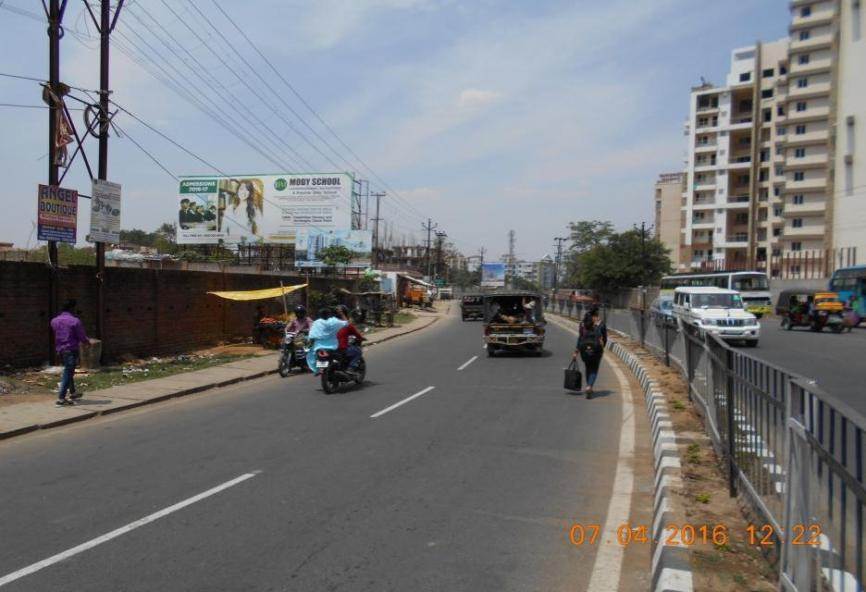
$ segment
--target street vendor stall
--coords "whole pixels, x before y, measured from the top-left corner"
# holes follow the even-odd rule
[[[223,299],[241,302],[262,301],[279,298],[282,302],[283,315],[265,315],[262,306],[257,307],[256,317],[253,324],[253,337],[255,342],[267,347],[279,347],[284,335],[285,328],[290,319],[286,295],[307,288],[308,283],[297,285],[253,290],[235,291],[209,291],[208,293]]]
[[[381,291],[353,292],[341,288],[340,290],[351,312],[353,322],[362,325],[371,324],[377,326],[385,325],[392,326],[396,304],[393,294]]]

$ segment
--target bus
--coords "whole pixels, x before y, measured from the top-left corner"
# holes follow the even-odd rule
[[[765,273],[754,271],[721,271],[723,272],[690,273],[676,274],[664,276],[661,281],[661,295],[672,295],[675,288],[680,287],[698,287],[713,286],[740,292],[745,309],[759,318],[763,315],[772,313],[772,302],[769,290],[769,282]]]
[[[832,276],[829,285],[830,290],[837,293],[842,301],[847,304],[853,299],[853,304],[852,308],[857,312],[860,317],[866,317],[866,264],[837,269]]]

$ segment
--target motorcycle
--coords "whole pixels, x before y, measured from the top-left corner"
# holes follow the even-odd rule
[[[285,378],[291,374],[293,368],[297,368],[302,372],[307,371],[307,363],[306,358],[309,348],[306,342],[306,334],[302,333],[286,331],[281,346],[281,353],[278,365],[278,371],[281,377]]]
[[[341,384],[354,382],[358,385],[363,384],[366,373],[366,365],[363,355],[358,361],[356,368],[348,369],[348,361],[344,353],[336,350],[321,349],[316,352],[316,370],[320,373],[322,388],[326,394],[332,394],[338,391]],[[354,345],[356,341],[351,336],[349,340],[350,345]]]

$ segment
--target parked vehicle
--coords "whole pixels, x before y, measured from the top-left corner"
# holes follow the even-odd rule
[[[308,369],[306,357],[309,350],[306,340],[306,334],[302,333],[286,331],[281,347],[281,352],[278,364],[278,371],[281,377],[286,377],[290,375],[293,369],[303,372]]]
[[[760,334],[760,325],[755,315],[745,310],[741,296],[737,291],[713,287],[680,287],[675,289],[673,306],[674,314],[680,324],[694,326],[702,333],[710,333],[726,341],[739,341],[750,347],[758,346]]]
[[[813,331],[819,332],[826,327],[839,334],[845,327],[844,312],[844,304],[835,292],[813,292],[806,290],[784,290],[780,294],[775,313],[782,317],[781,324],[782,329],[791,330],[795,327],[808,327]]]
[[[443,286],[438,289],[438,296],[440,300],[451,300],[453,297],[453,288],[450,286]]]
[[[353,382],[358,385],[363,384],[366,374],[366,363],[363,355],[354,370],[348,368],[348,361],[343,352],[336,350],[321,349],[316,352],[316,369],[320,372],[322,389],[327,394],[332,394],[338,391],[341,384]],[[349,337],[349,344],[355,344],[355,338]]]
[[[472,320],[483,320],[484,316],[483,296],[479,294],[473,295],[463,295],[461,303],[461,315],[463,321]]]
[[[545,325],[541,295],[536,292],[513,291],[487,294],[483,295],[484,327],[484,339],[488,355],[492,357],[499,351],[520,351],[542,356],[545,333]]]
[[[768,279],[766,273],[757,271],[722,271],[718,272],[692,273],[675,274],[663,277],[661,281],[661,295],[672,295],[674,290],[678,287],[708,287],[712,286],[736,291],[740,293],[745,310],[752,313],[758,318],[772,312],[772,303]]]
[[[671,324],[675,324],[676,320],[673,311],[673,296],[663,295],[657,298],[651,303],[650,310],[650,316],[658,325]]]

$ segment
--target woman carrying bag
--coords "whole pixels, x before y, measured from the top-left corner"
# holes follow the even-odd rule
[[[586,387],[585,392],[588,399],[593,397],[593,387],[597,377],[608,337],[606,328],[600,317],[598,309],[594,308],[585,315],[580,327],[576,350],[571,359],[576,360],[579,354],[585,366],[586,374]]]

